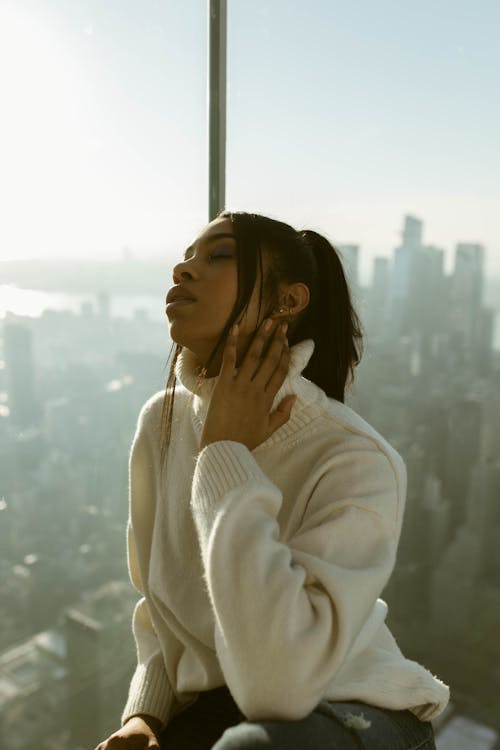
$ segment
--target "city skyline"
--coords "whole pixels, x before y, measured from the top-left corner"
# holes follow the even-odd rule
[[[336,244],[356,243],[363,249],[362,277],[377,255],[388,257],[399,244],[401,217],[407,213],[421,218],[427,227],[424,241],[445,249],[447,270],[451,267],[454,246],[461,242],[484,244],[486,274],[500,275],[500,229],[495,163],[500,148],[497,137],[500,107],[493,93],[500,52],[493,39],[499,7],[485,2],[479,15],[470,2],[444,2],[438,17],[428,1],[412,9],[387,0],[376,6],[361,3],[348,7],[317,1],[314,14],[297,2],[246,3],[228,1],[227,208],[257,212],[324,233]],[[0,249],[3,258],[60,257],[120,257],[125,247],[140,255],[159,255],[187,245],[207,221],[206,67],[207,37],[206,3],[196,0],[175,4],[99,3],[95,0],[77,0],[69,6],[54,0],[4,2],[0,11],[0,60],[10,76],[4,82],[6,116],[0,127],[0,145],[3,167],[0,190],[5,216],[0,232]]]
[[[57,750],[92,746],[116,728],[125,703],[136,654],[129,621],[138,595],[127,580],[126,554],[128,455],[139,409],[153,393],[164,392],[167,378],[166,322],[153,319],[144,308],[134,308],[132,318],[113,313],[112,295],[99,284],[95,305],[83,300],[78,311],[54,309],[34,318],[10,313],[2,322],[0,333],[0,454],[5,459],[0,503],[1,591],[6,617],[0,640],[0,735],[7,750],[27,750],[44,742]],[[497,706],[499,676],[491,666],[498,663],[500,512],[497,500],[500,488],[500,352],[493,349],[493,309],[482,303],[483,274],[481,246],[461,245],[453,278],[446,278],[439,249],[421,246],[422,226],[414,217],[406,216],[403,241],[391,266],[382,258],[359,311],[368,342],[339,414],[351,409],[387,438],[405,462],[408,477],[402,507],[404,518],[395,567],[381,594],[387,605],[387,621],[404,655],[424,665],[451,687],[450,701],[435,723],[437,750],[455,748],[457,735],[467,733],[471,750],[500,750],[500,727]],[[140,283],[145,265],[124,262],[118,275]],[[345,248],[348,276],[356,277],[357,247]],[[102,277],[81,267],[77,279],[95,287]]]

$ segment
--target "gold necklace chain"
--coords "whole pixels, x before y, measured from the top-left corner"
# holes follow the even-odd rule
[[[202,385],[204,381],[207,374],[207,368],[205,367],[200,367],[196,383],[196,390],[198,390]]]

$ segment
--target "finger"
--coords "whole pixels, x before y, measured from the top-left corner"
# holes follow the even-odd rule
[[[277,393],[283,384],[288,374],[291,356],[289,348],[287,344],[282,350],[278,365],[274,370],[264,388],[265,391],[272,403]]]
[[[223,352],[219,379],[232,379],[234,376],[234,372],[236,367],[237,355],[237,344],[239,331],[239,327],[236,323],[232,327],[227,337]]]
[[[288,344],[286,334],[287,323],[281,323],[276,330],[272,341],[268,350],[262,360],[258,371],[254,376],[253,382],[266,391],[270,380],[277,368],[279,367],[283,351],[288,350]]]
[[[249,347],[246,352],[239,369],[237,377],[239,381],[249,381],[253,379],[260,365],[264,349],[269,340],[271,333],[273,321],[268,318],[262,322]]]
[[[289,394],[282,400],[274,412],[270,416],[270,426],[271,434],[289,420],[293,406],[297,398],[296,394]]]
[[[127,737],[120,736],[119,734],[114,734],[107,739],[105,746],[105,750],[118,750],[126,747],[128,741]]]

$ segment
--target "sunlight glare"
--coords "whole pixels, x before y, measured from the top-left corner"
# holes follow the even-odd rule
[[[0,199],[3,209],[3,218],[0,230],[0,243],[7,257],[15,257],[17,250],[23,253],[32,245],[39,245],[40,241],[60,233],[61,219],[78,199],[67,187],[79,184],[78,174],[84,167],[82,155],[78,155],[78,139],[83,130],[82,115],[88,103],[85,82],[71,57],[47,21],[33,13],[14,6],[0,6],[0,79],[3,96],[3,113],[0,125],[0,160],[2,164],[2,174],[0,180]]]

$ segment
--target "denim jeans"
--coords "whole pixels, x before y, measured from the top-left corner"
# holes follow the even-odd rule
[[[427,721],[423,722],[408,710],[395,710],[377,707],[359,701],[320,702],[312,712],[303,719],[289,721],[279,720],[247,721],[227,689],[227,685],[200,694],[196,702],[174,717],[160,735],[161,750],[269,750],[273,748],[281,750],[382,750],[436,750],[432,724]]]

